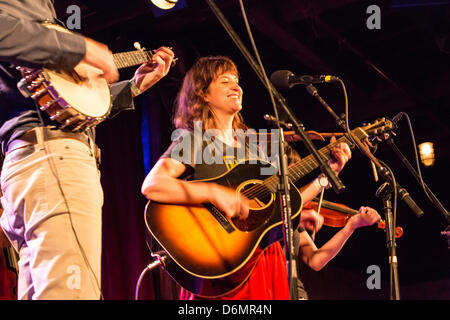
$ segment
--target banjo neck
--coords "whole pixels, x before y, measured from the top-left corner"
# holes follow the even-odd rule
[[[153,55],[151,51],[141,50],[133,50],[135,51],[130,51],[113,54],[113,58],[116,65],[118,69],[126,68],[132,66],[139,65],[152,60]]]
[[[141,64],[152,60],[153,54],[151,51],[148,51],[143,48],[141,50],[140,48],[136,50],[124,52],[113,54],[113,59],[117,68],[121,69]],[[57,31],[67,33],[71,33],[71,31],[59,25],[47,21],[41,24],[49,29],[53,29]]]

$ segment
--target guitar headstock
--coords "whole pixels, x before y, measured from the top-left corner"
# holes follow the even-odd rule
[[[363,126],[362,129],[367,133],[367,137],[365,140],[366,144],[370,147],[374,147],[377,143],[387,139],[390,134],[395,135],[395,132],[392,131],[397,128],[396,124],[391,120],[384,117],[378,119],[373,122]]]
[[[372,141],[376,140],[380,141],[385,139],[388,134],[392,133],[393,130],[397,128],[395,123],[389,119],[388,119],[384,117],[376,120],[375,121],[364,126],[361,128],[368,134],[368,138]]]
[[[395,123],[389,119],[383,117],[371,123],[365,125],[361,127],[358,127],[352,130],[352,134],[354,138],[356,138],[361,142],[366,144],[370,148],[374,147],[373,145],[380,141],[385,140],[391,134],[396,135],[392,131],[397,128]],[[347,139],[349,144],[353,141]],[[352,148],[353,144],[349,146]]]

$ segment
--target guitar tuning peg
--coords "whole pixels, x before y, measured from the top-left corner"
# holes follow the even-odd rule
[[[138,50],[142,50],[142,48],[139,42],[134,42],[134,47]]]

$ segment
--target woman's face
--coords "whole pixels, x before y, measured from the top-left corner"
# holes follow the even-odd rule
[[[208,102],[213,112],[222,115],[234,115],[242,109],[242,98],[243,92],[238,83],[238,78],[233,72],[225,72],[214,79],[210,84],[204,97],[206,102]]]

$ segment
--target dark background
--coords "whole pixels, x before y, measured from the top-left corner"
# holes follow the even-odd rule
[[[279,69],[286,69],[298,74],[332,74],[340,77],[345,83],[349,99],[349,123],[351,128],[402,112],[409,114],[417,144],[426,141],[435,142],[436,164],[432,167],[421,167],[424,180],[446,208],[450,206],[448,192],[450,152],[449,89],[450,38],[449,33],[450,1],[401,0],[393,1],[317,0],[245,0],[244,5],[258,49],[268,75]],[[75,4],[81,8],[81,33],[107,44],[113,52],[134,50],[133,43],[138,40],[147,50],[170,45],[179,59],[168,75],[149,91],[136,99],[136,111],[123,113],[98,126],[98,143],[102,150],[102,178],[105,194],[103,226],[103,292],[106,299],[133,299],[138,278],[144,267],[152,260],[146,242],[146,231],[143,217],[146,200],[139,191],[146,173],[170,143],[172,106],[183,77],[198,56],[221,54],[231,57],[238,66],[244,91],[243,116],[252,128],[270,128],[263,118],[264,114],[273,112],[268,93],[204,0],[181,0],[174,9],[167,11],[158,10],[147,0],[110,1],[56,0],[55,4],[60,18],[64,21],[68,19],[67,6]],[[411,174],[386,142],[381,142],[375,155],[392,169],[398,182],[405,188],[426,214],[418,220],[403,202],[398,201],[397,224],[403,228],[405,234],[397,240],[401,299],[450,299],[450,258],[447,240],[440,233],[449,225],[443,213],[432,204]],[[375,227],[366,227],[355,232],[338,255],[319,273],[301,265],[300,273],[312,299],[389,299],[389,267],[385,233]],[[340,176],[347,189],[339,196],[331,190],[326,192],[325,198],[357,209],[364,204],[374,207],[383,215],[382,201],[374,195],[381,182],[375,182],[368,159],[355,149],[351,160]],[[297,118],[305,125],[305,129],[321,132],[338,132],[342,131],[327,111],[299,85],[287,92],[281,92]],[[145,275],[140,291],[140,299],[175,299],[177,290],[175,284],[158,269]],[[216,2],[241,39],[252,53],[238,0],[222,0]],[[394,142],[416,169],[411,133],[405,116],[399,121]],[[337,84],[318,85],[319,92],[338,115],[345,111],[342,88]],[[381,9],[381,30],[369,30],[366,25],[368,5],[377,4]],[[382,276],[381,289],[368,290],[366,268],[371,265],[380,266]],[[316,236],[318,247],[326,242],[338,229],[325,226]],[[121,80],[132,77],[134,68],[121,70]],[[295,147],[303,157],[308,154],[302,143],[296,143]],[[319,148],[329,142],[314,141]],[[312,178],[306,177],[300,184],[308,183]]]

